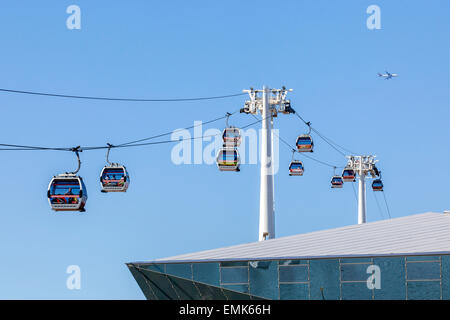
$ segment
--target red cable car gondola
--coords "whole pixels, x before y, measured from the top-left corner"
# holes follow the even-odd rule
[[[331,188],[342,188],[344,183],[343,178],[340,176],[336,176],[338,175],[334,176],[333,176],[331,180]]]
[[[289,166],[289,175],[292,176],[302,176],[304,172],[304,167],[302,162],[298,160],[292,160]]]
[[[87,190],[82,178],[76,174],[80,170],[81,162],[79,157],[80,147],[76,147],[71,151],[75,152],[78,160],[78,166],[77,170],[71,173],[67,173],[61,174],[52,178],[49,184],[47,193],[48,201],[53,211],[77,211],[84,212],[87,199]]]
[[[356,179],[356,174],[354,170],[350,168],[346,168],[343,170],[342,177],[344,182],[354,182]]]
[[[223,141],[223,146],[226,147],[239,147],[241,142],[241,136],[240,129],[235,127],[228,127],[226,128],[225,128],[222,135]]]
[[[240,171],[239,166],[240,168],[240,159],[239,154],[237,148],[221,148],[218,153],[216,158],[216,162],[218,167],[220,171]]]
[[[383,187],[384,187],[381,179],[375,179],[372,183],[372,187],[373,191],[383,191]]]
[[[105,193],[110,192],[126,192],[128,188],[130,180],[129,175],[125,166],[117,163],[113,163],[109,162],[109,155],[110,149],[115,146],[108,143],[108,149],[106,157],[107,164],[102,170],[100,175],[101,191]]]
[[[314,143],[310,135],[305,135],[307,134],[303,135],[300,135],[297,139],[296,144],[298,152],[313,152]]]

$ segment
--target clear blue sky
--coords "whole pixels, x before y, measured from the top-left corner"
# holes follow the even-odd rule
[[[450,209],[448,190],[450,153],[448,140],[450,135],[448,86],[450,46],[449,1],[443,1],[205,1],[46,1],[3,1],[0,8],[1,57],[0,62],[0,88],[86,95],[133,97],[184,97],[232,94],[249,87],[285,85],[295,90],[290,96],[294,108],[320,131],[349,149],[378,155],[392,217]],[[74,154],[61,152],[0,152],[0,162],[2,169],[0,231],[0,299],[144,299],[143,295],[126,267],[125,262],[149,260],[190,252],[255,241],[258,235],[259,169],[258,165],[245,165],[239,174],[219,172],[214,165],[174,165],[170,158],[172,145],[161,145],[135,149],[112,150],[111,159],[126,164],[133,179],[127,194],[100,194],[98,177],[106,159],[104,151],[82,152],[82,174],[89,192],[86,214],[58,214],[51,211],[46,198],[46,189],[51,176],[76,167]],[[70,147],[118,143],[192,125],[194,120],[208,120],[240,108],[246,97],[212,101],[177,103],[130,103],[74,100],[0,93],[0,143]],[[276,177],[276,232],[278,237],[353,224],[357,222],[356,201],[350,184],[342,190],[330,190],[331,169],[305,159],[305,177],[289,177],[285,169],[291,158],[290,152],[280,145],[280,172]],[[293,142],[306,129],[296,117],[282,115],[275,121],[281,136]],[[315,158],[342,165],[346,160],[317,137]],[[366,9],[371,3],[381,6],[382,30],[366,29]],[[68,30],[66,8],[72,4],[80,5],[82,14],[82,30]],[[75,264],[81,267],[81,290],[67,290],[65,268]],[[369,222],[382,219],[371,190],[367,195]],[[375,73],[387,70],[401,75],[390,82],[379,79]],[[237,126],[254,121],[250,116],[240,115],[230,121]],[[223,129],[224,121],[208,127]]]

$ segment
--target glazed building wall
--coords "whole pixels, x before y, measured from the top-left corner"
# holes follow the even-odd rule
[[[417,299],[450,300],[450,255],[437,255],[435,256],[402,256],[324,259],[296,260],[240,261],[177,263],[151,264],[139,265],[143,268],[231,290],[269,299],[331,300],[362,299],[389,299],[412,300]],[[367,281],[372,274],[368,269],[371,265],[378,267],[380,272],[376,279],[380,281],[380,286],[369,289]]]

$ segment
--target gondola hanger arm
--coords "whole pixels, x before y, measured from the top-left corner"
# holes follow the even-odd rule
[[[293,149],[291,150],[292,152],[292,157],[291,162],[294,161],[294,156],[297,151],[298,150]]]
[[[68,174],[72,174],[76,175],[79,171],[81,167],[81,162],[79,154],[79,152],[81,152],[83,151],[80,146],[78,146],[71,149],[71,151],[75,153],[77,158],[78,164],[78,165],[77,169],[73,172],[68,173]]]
[[[113,164],[109,161],[109,157],[110,149],[114,147],[115,146],[109,143],[107,143],[108,148],[106,158],[107,163],[111,166]]]
[[[308,130],[309,130],[307,134],[310,135],[311,133],[312,128],[311,127],[311,122],[309,121],[307,122],[306,123],[307,127],[308,125]]]
[[[228,129],[229,126],[229,122],[228,124],[229,118],[232,114],[228,112],[226,114],[226,126]]]

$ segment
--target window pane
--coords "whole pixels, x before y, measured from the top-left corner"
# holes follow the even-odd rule
[[[372,263],[372,258],[342,258],[344,259],[340,259],[341,264],[350,263]]]
[[[440,257],[438,256],[408,256],[406,258],[408,262],[411,261],[439,261],[440,259]]]
[[[231,267],[244,266],[248,266],[248,261],[222,261],[224,262],[220,262],[220,266],[223,267]]]
[[[309,286],[306,282],[305,284],[280,284],[280,299],[283,300],[309,300]]]
[[[371,300],[372,298],[373,290],[368,289],[367,284],[368,283],[356,282],[351,282],[349,283],[342,283],[342,299],[345,300]]]
[[[442,261],[442,298],[446,300],[450,300],[450,255],[444,255],[441,257]]]
[[[311,299],[318,300],[333,300],[340,299],[340,278],[339,259],[317,259],[315,260],[310,260],[309,264],[310,268],[310,293]]]
[[[407,300],[437,300],[441,299],[441,290],[439,281],[416,281],[412,282],[407,282]]]
[[[180,264],[174,263],[176,264],[167,264],[166,267],[166,272],[167,274],[176,276],[181,277],[187,279],[192,279],[192,269],[191,264]]]
[[[227,284],[238,283],[248,283],[248,268],[246,267],[230,267],[226,268],[221,268],[221,283]]]
[[[381,284],[381,289],[374,289],[374,299],[379,300],[406,300],[406,287],[405,274],[406,270],[405,265],[405,261],[404,257],[381,257],[379,258],[374,258],[374,265],[380,266]]]
[[[193,263],[193,279],[197,281],[213,285],[219,286],[220,284],[220,278],[219,263]]]
[[[278,280],[278,266],[277,261],[258,261],[258,265],[254,268],[255,263],[250,262],[249,274],[250,286],[250,293],[256,296],[271,299],[279,299]]]
[[[409,262],[411,263],[407,263],[407,280],[421,280],[440,279],[440,262],[417,262],[413,263]]]
[[[341,277],[342,281],[366,281],[370,274],[366,273],[367,269],[371,264],[343,264],[345,265],[341,265]]]
[[[279,263],[279,265],[295,265],[304,264],[308,264],[308,260],[280,260]]]
[[[291,266],[279,266],[280,283],[281,282],[307,282],[309,277],[308,276],[308,267],[306,266],[298,265],[295,265]]]
[[[249,290],[248,285],[223,285],[222,287],[225,289],[230,289],[228,290],[236,291],[242,293],[249,293]],[[224,294],[228,296],[227,292]]]

